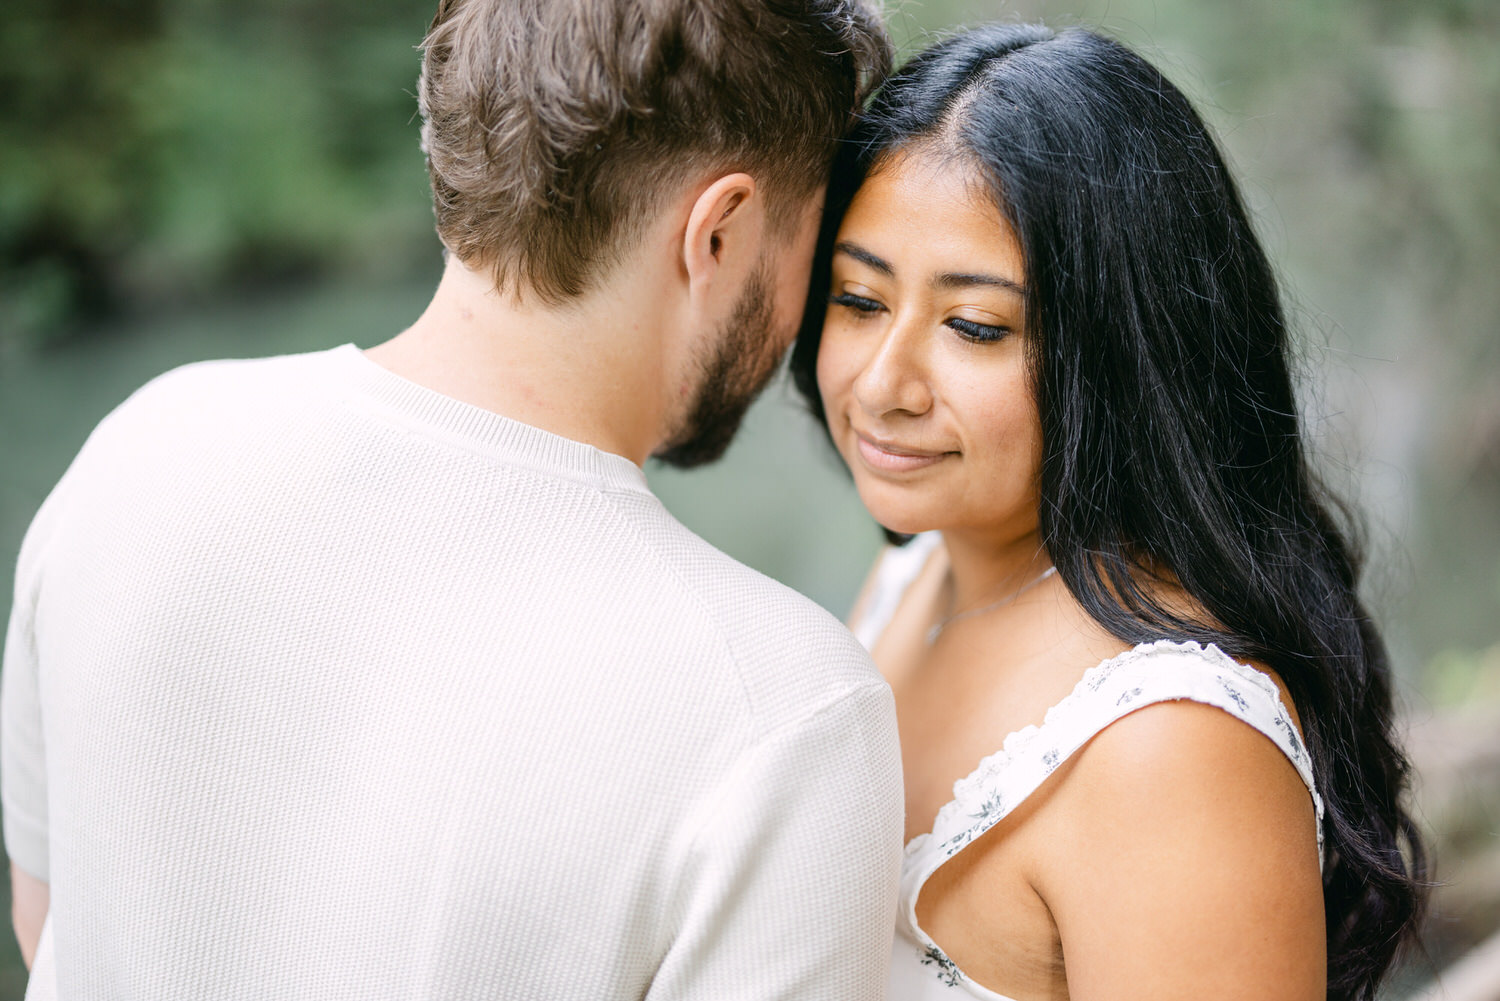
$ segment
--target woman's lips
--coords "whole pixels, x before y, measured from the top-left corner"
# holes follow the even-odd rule
[[[928,451],[904,447],[895,443],[878,440],[856,432],[857,447],[864,464],[877,471],[894,473],[909,472],[935,464],[953,453]]]

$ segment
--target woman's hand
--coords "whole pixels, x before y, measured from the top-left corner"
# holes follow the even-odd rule
[[[24,963],[30,970],[40,937],[42,928],[50,907],[50,887],[48,883],[30,875],[12,864],[10,868],[11,877],[13,925]]]

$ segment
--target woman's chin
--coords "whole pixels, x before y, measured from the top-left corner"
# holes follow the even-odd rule
[[[878,524],[889,532],[905,535],[916,535],[924,532],[943,528],[943,519],[934,512],[917,509],[907,506],[884,503],[873,503],[862,495],[862,500],[867,510]]]

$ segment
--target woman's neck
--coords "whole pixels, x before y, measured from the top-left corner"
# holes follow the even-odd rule
[[[943,536],[950,567],[951,612],[960,612],[1002,599],[1046,571],[1052,563],[1038,532],[1033,531],[1017,536],[998,537],[959,530],[943,530]]]

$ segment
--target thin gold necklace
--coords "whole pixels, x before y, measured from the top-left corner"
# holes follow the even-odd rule
[[[1014,601],[1027,591],[1056,573],[1056,566],[1050,565],[1045,570],[1013,592],[993,602],[947,616],[932,626],[927,633],[927,643],[932,646],[947,627],[957,621],[987,613]]]

